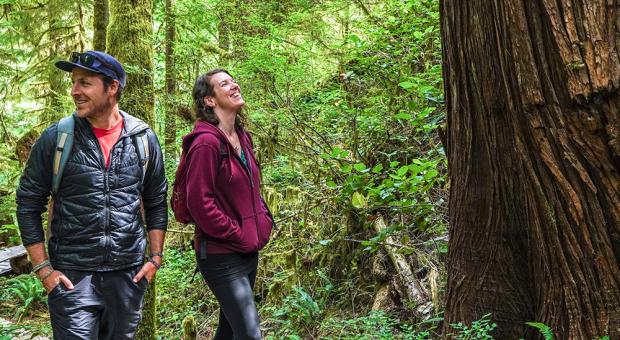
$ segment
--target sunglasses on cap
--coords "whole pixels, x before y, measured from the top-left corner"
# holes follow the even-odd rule
[[[113,72],[116,76],[120,78],[120,77],[116,71],[114,66],[98,57],[97,56],[86,53],[72,52],[69,60],[73,63],[78,63],[87,67],[92,67],[95,61],[96,60]]]

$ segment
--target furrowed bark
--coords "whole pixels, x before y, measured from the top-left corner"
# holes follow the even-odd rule
[[[450,234],[445,332],[450,332],[449,324],[461,321],[470,322],[489,312],[498,324],[497,338],[531,337],[534,333],[526,333],[524,321],[539,321],[551,326],[558,338],[593,338],[605,335],[620,337],[620,173],[618,133],[620,114],[620,66],[616,41],[620,24],[618,7],[599,0],[467,1],[443,0],[441,4],[445,91],[448,108],[448,154],[451,185],[450,210]]]

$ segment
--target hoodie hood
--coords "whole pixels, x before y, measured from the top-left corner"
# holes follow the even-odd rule
[[[183,150],[187,151],[196,137],[204,133],[209,133],[215,136],[223,143],[229,143],[226,137],[222,131],[214,125],[208,122],[196,120],[193,130],[190,133],[183,137],[182,146]]]
[[[223,131],[213,124],[209,122],[197,120],[194,125],[194,129],[187,135],[183,137],[182,148],[184,154],[188,152],[193,142],[199,135],[207,133],[216,137],[220,143],[220,151],[226,154],[231,155],[235,154],[233,146],[230,143]],[[236,129],[240,140],[245,137],[245,132],[241,129]],[[229,167],[232,167],[233,157],[226,157],[225,161],[229,162]],[[222,151],[222,147],[226,149]]]
[[[233,149],[231,145],[223,131],[213,124],[209,122],[203,121],[196,121],[193,129],[190,133],[183,137],[182,145],[183,149],[187,151],[196,137],[204,133],[209,133],[216,137],[226,148],[229,153]],[[247,138],[245,130],[238,128],[236,130],[238,134],[240,140],[243,144],[247,144]]]

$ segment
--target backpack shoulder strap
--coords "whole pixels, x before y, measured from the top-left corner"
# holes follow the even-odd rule
[[[57,130],[56,147],[54,155],[53,170],[52,193],[54,196],[57,194],[64,169],[72,149],[74,134],[74,129],[75,123],[73,115],[60,119],[57,125]]]
[[[218,175],[219,173],[219,171],[223,162],[224,158],[226,158],[230,157],[230,155],[223,141],[220,140],[220,145],[219,147],[220,155],[217,170]]]
[[[146,130],[134,136],[134,142],[137,152],[139,158],[139,162],[142,169],[141,185],[143,184],[148,166],[150,154],[149,153],[149,145],[148,136],[146,135],[147,131]]]

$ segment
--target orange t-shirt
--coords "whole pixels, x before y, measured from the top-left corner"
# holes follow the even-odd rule
[[[123,118],[117,124],[109,129],[104,129],[92,127],[94,133],[97,138],[104,156],[105,164],[106,168],[108,168],[110,164],[110,152],[119,138],[122,130],[123,124]]]

